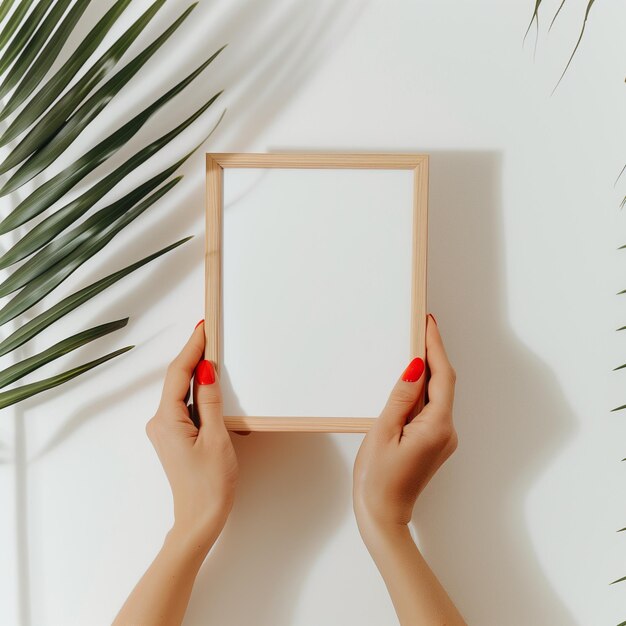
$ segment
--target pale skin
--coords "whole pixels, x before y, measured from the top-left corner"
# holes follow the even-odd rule
[[[398,380],[381,415],[364,438],[354,465],[353,506],[361,536],[383,578],[402,626],[460,626],[466,623],[412,539],[409,527],[416,499],[435,473],[456,449],[457,441],[452,415],[456,374],[448,360],[438,328],[433,318],[429,315],[426,334],[427,364],[430,376],[425,372],[410,382]],[[204,350],[204,329],[201,323],[168,368],[158,409],[147,425],[146,430],[163,466],[172,490],[175,521],[155,559],[133,590],[115,619],[113,626],[177,626],[182,623],[196,576],[203,562],[227,521],[234,500],[238,474],[237,460],[229,432],[224,425],[219,381],[210,364],[200,364]],[[427,388],[428,403],[414,418],[415,406],[425,384]],[[193,393],[196,426],[191,418],[187,403],[190,387]]]

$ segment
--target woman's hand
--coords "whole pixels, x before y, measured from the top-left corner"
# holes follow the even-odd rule
[[[448,360],[434,318],[428,316],[426,338],[427,361],[431,376],[427,384],[428,404],[414,417],[417,402],[425,383],[425,363],[420,359],[414,359],[396,384],[383,411],[364,439],[355,462],[353,494],[354,508],[361,535],[384,580],[402,626],[465,626],[465,621],[423,557],[411,536],[408,526],[416,499],[438,469],[457,447],[457,437],[452,420],[455,373]]]
[[[232,506],[238,472],[238,465],[230,437],[223,420],[220,388],[212,363],[202,359],[204,350],[204,328],[201,321],[182,350],[168,367],[159,407],[148,423],[146,429],[164,468],[173,493],[175,522],[158,554],[128,598],[114,621],[113,626],[179,626],[182,622],[197,573],[211,547],[221,532]],[[193,375],[193,415],[187,405]]]
[[[204,351],[204,324],[199,323],[184,347],[168,367],[159,407],[147,424],[146,431],[159,457],[171,486],[174,503],[175,528],[180,528],[186,534],[198,533],[214,540],[221,531],[232,507],[238,474],[238,465],[231,439],[223,420],[221,390],[212,362],[202,359]],[[192,415],[187,405],[192,377],[194,375]]]
[[[431,375],[427,387],[429,401],[421,412],[410,421],[423,388],[426,375],[424,362],[419,358],[412,361],[396,384],[382,413],[365,437],[357,456],[354,469],[354,508],[359,523],[382,525],[407,525],[410,521],[416,498],[438,469],[457,447],[457,437],[452,418],[454,391],[456,375],[447,358],[437,326],[430,314],[427,321],[426,342],[427,360]]]

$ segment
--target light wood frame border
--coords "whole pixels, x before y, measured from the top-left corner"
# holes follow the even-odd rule
[[[425,357],[428,192],[428,154],[369,153],[206,153],[206,223],[205,248],[205,358],[214,362],[219,376],[222,354],[222,292],[223,200],[223,172],[225,168],[344,169],[400,169],[413,171],[412,305],[410,348],[413,356]],[[227,428],[234,431],[360,432],[366,432],[376,418],[316,417],[274,417],[224,416]]]

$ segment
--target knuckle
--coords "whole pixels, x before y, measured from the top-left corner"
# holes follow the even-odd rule
[[[451,422],[445,421],[433,426],[431,433],[431,441],[434,447],[442,450],[452,445],[456,445],[457,434]]]
[[[455,384],[457,379],[457,374],[455,369],[451,366],[450,365],[448,376],[449,374],[449,378],[452,384]]]
[[[155,435],[156,425],[155,417],[153,417],[147,421],[145,428],[146,434],[150,440],[154,440],[153,439]]]
[[[202,396],[198,395],[196,404],[199,406],[212,407],[219,407],[222,402],[220,394],[216,393],[211,393],[209,394],[202,394]]]
[[[396,404],[403,407],[407,405],[412,405],[416,400],[416,393],[415,389],[406,386],[398,387],[392,392],[390,398],[390,404]]]
[[[450,455],[455,452],[458,447],[458,435],[457,430],[453,428],[451,437],[448,444],[449,449],[449,453]]]
[[[147,435],[151,442],[154,443],[161,437],[164,428],[164,424],[163,420],[158,410],[153,416],[146,424],[145,429]]]

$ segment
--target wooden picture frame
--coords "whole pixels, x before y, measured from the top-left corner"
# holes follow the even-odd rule
[[[205,358],[214,362],[219,376],[222,356],[222,291],[223,207],[223,172],[227,168],[379,169],[413,170],[413,205],[410,351],[413,356],[425,357],[427,241],[428,191],[428,154],[358,153],[206,153],[206,224],[205,247]],[[227,428],[234,431],[362,432],[366,432],[376,418],[340,417],[310,417],[224,416]]]

